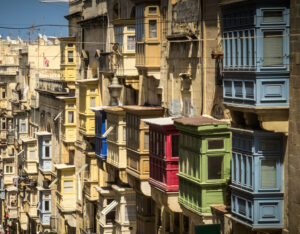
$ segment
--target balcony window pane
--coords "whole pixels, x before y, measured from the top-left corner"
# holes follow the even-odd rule
[[[157,8],[155,7],[149,7],[149,14],[156,14],[157,12]]]
[[[264,11],[263,16],[263,21],[266,22],[282,21],[283,19],[283,12],[281,11]]]
[[[238,197],[238,210],[239,214],[244,215],[246,215],[246,201],[242,199],[239,199]]]
[[[74,123],[74,111],[68,111],[68,123]]]
[[[272,188],[276,188],[276,160],[262,160],[261,163],[261,188],[266,188],[264,189]]]
[[[45,146],[45,157],[50,157],[50,150],[49,146]]]
[[[234,84],[235,93],[235,97],[239,97],[242,98],[243,96],[243,91],[241,90],[243,90],[242,86],[242,82],[240,81],[235,81]]]
[[[254,99],[254,83],[252,82],[245,82],[246,96],[246,98],[253,99]]]
[[[208,156],[208,179],[222,179],[223,175],[223,156]]]
[[[48,201],[44,201],[45,206],[44,209],[46,211],[50,211],[50,202]]]
[[[126,126],[123,126],[123,141],[126,141]]]
[[[90,107],[95,107],[95,101],[96,101],[95,97],[91,97],[90,100]]]
[[[72,193],[73,191],[73,181],[72,180],[70,181],[64,181],[64,192],[67,193]]]
[[[264,32],[264,66],[282,66],[283,64],[283,36],[282,32]]]
[[[70,63],[74,62],[73,51],[68,51],[68,62]]]
[[[219,149],[223,149],[224,147],[224,141],[223,139],[221,140],[208,140],[208,149],[210,150]]]
[[[21,123],[21,131],[22,133],[26,132],[26,123]]]
[[[127,39],[127,50],[135,50],[135,44],[136,46],[135,40],[135,36],[128,36]]]
[[[225,95],[225,97],[232,97],[232,82],[230,81],[224,81]]]
[[[35,152],[36,151],[30,151],[29,154],[29,159],[32,160],[36,159]]]
[[[179,135],[173,135],[172,138],[172,157],[178,157],[179,155]]]
[[[157,36],[157,20],[149,20],[149,38],[156,38]]]

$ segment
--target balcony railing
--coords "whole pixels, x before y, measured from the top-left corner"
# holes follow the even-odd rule
[[[53,93],[67,93],[67,89],[66,91],[67,86],[66,82],[58,80],[45,79],[41,79],[40,77],[38,84],[37,85],[37,90],[45,91]]]
[[[9,65],[5,66],[0,66],[0,75],[17,75],[18,70],[19,72],[19,67],[16,65]]]

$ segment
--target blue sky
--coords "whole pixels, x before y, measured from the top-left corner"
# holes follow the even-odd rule
[[[14,28],[19,27],[29,27],[33,24],[35,25],[42,24],[46,24],[67,25],[68,21],[63,17],[68,14],[68,3],[42,3],[38,0],[0,0],[0,27],[10,27]],[[0,28],[0,33],[5,39],[7,35],[14,39],[19,35],[23,40],[28,40],[29,37],[28,32],[32,33],[32,30],[10,29],[6,29]],[[54,27],[46,26],[48,27],[40,27],[40,33],[45,34],[49,36],[55,36],[59,37],[68,35],[68,28],[64,26]],[[34,31],[34,36],[31,36],[31,39],[36,38],[37,34],[37,30]]]

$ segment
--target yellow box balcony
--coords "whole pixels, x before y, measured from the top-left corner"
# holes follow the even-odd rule
[[[63,141],[68,142],[75,142],[76,140],[76,124],[64,124],[62,130],[63,134],[62,137]]]
[[[84,135],[86,136],[93,137],[95,134],[95,117],[94,113],[88,114],[83,113],[79,113],[79,132]]]
[[[76,78],[76,65],[74,64],[75,65],[67,64],[63,64],[61,68],[61,77],[63,81],[68,82],[75,82]]]
[[[24,167],[25,172],[29,175],[27,176],[31,176],[39,174],[38,173],[38,161],[25,160]]]
[[[71,194],[63,194],[58,191],[56,191],[57,199],[57,207],[63,212],[68,212],[75,211],[76,209],[76,195],[75,193]]]

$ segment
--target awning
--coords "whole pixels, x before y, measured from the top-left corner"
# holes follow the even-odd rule
[[[72,215],[64,215],[65,219],[67,222],[69,226],[76,228],[76,218]]]
[[[114,209],[118,204],[118,202],[114,200],[115,201],[113,201],[107,206],[106,207],[106,208],[101,211],[101,214],[106,215]]]
[[[55,164],[54,167],[58,170],[67,169],[71,168],[75,168],[75,165],[60,164]]]

